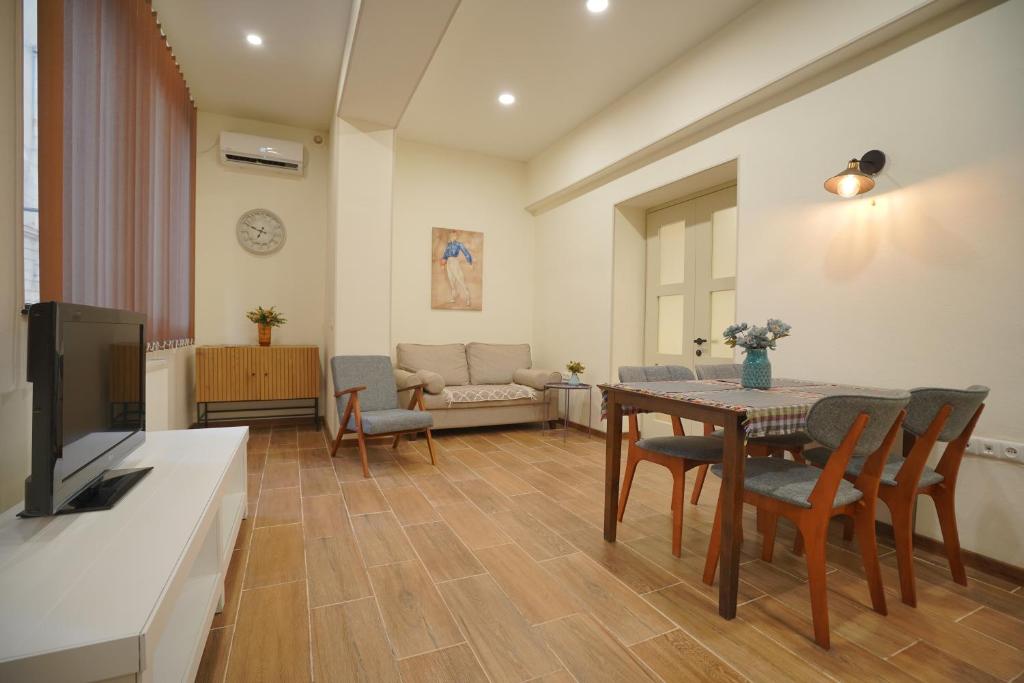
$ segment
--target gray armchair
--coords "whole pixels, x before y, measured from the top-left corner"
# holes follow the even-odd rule
[[[330,360],[340,425],[331,453],[334,457],[345,433],[356,433],[364,477],[369,476],[365,443],[365,436],[393,436],[392,448],[397,446],[402,435],[425,432],[432,464],[436,464],[431,433],[434,418],[423,409],[422,384],[406,387],[415,391],[406,410],[399,407],[397,388],[391,361],[388,356],[336,356]]]

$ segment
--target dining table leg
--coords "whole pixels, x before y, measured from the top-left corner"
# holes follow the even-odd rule
[[[722,532],[720,550],[719,614],[726,619],[732,619],[736,616],[740,554],[742,539],[741,523],[743,508],[743,489],[745,460],[744,435],[739,416],[728,416],[724,428],[723,473],[721,487]]]
[[[607,417],[604,512],[604,540],[611,542],[616,541],[617,521],[617,507],[619,495],[621,452],[622,430],[622,406],[616,399],[614,391],[609,391],[607,397]]]

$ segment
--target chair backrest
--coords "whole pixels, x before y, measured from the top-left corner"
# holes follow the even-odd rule
[[[741,365],[728,363],[721,364],[711,364],[695,365],[696,378],[702,380],[727,379],[739,379],[741,376]]]
[[[398,408],[397,386],[390,357],[386,356],[352,355],[331,357],[331,367],[334,386],[336,391],[359,386],[365,386],[366,390],[359,393],[359,406],[361,411],[372,411]],[[337,399],[338,417],[342,417],[350,395],[343,395]]]
[[[693,372],[685,366],[665,365],[656,365],[654,366],[623,366],[618,369],[619,381],[624,383],[670,381],[682,381],[695,379]]]
[[[853,451],[853,455],[867,455],[877,450],[899,414],[910,401],[911,395],[907,392],[899,392],[889,396],[836,395],[823,398],[813,405],[807,417],[807,433],[813,440],[834,451],[839,447],[857,418],[862,413],[866,414],[869,420]]]
[[[908,414],[903,426],[906,430],[917,436],[922,436],[928,429],[931,423],[943,406],[950,405],[952,410],[939,435],[938,441],[949,442],[960,436],[977,410],[988,396],[989,387],[974,385],[964,389],[932,388],[915,388],[910,391],[912,397],[908,407]]]

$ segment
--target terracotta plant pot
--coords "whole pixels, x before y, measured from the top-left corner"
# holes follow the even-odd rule
[[[272,327],[258,323],[258,328],[259,346],[271,346],[271,335]]]

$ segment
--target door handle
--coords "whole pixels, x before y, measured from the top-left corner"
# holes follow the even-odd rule
[[[693,340],[693,342],[699,346],[703,344],[709,340],[699,337]]]

